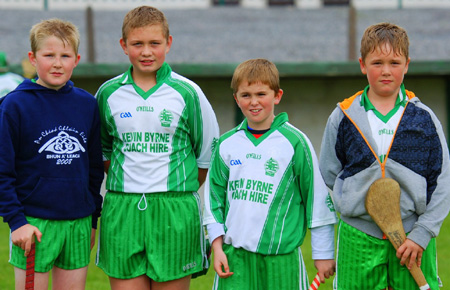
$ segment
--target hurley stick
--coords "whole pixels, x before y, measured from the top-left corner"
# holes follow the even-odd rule
[[[318,272],[315,277],[308,290],[317,290],[319,287],[321,283],[320,282],[320,278]]]
[[[371,185],[366,196],[365,206],[368,213],[383,232],[388,238],[396,250],[402,245],[406,238],[406,236],[401,219],[400,206],[400,187],[397,181],[390,178],[380,178]],[[429,290],[430,288],[420,268],[414,263],[412,268],[409,270],[411,274],[421,290]],[[409,257],[406,262],[408,265],[409,261]]]
[[[35,267],[35,242],[33,242],[31,246],[31,249],[28,256],[27,255],[26,268],[26,275],[25,286],[25,290],[34,290],[34,286],[35,270],[34,265]]]

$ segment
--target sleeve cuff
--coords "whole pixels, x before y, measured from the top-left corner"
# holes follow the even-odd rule
[[[217,223],[213,223],[211,224],[207,224],[206,226],[210,243],[212,244],[213,241],[217,238],[223,235],[225,235],[224,226],[223,224]]]
[[[429,231],[428,231],[424,228],[416,224],[413,228],[411,232],[406,237],[422,247],[423,249],[427,249],[428,244],[432,237]]]
[[[312,260],[334,259],[334,225],[327,225],[309,229],[311,232]]]

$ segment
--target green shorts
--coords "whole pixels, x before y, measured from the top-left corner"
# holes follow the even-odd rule
[[[91,216],[74,220],[51,220],[27,217],[28,222],[32,225],[37,227],[41,231],[42,235],[41,242],[36,241],[35,258],[35,272],[48,272],[55,266],[62,269],[69,270],[83,268],[89,264],[90,256],[90,246],[92,225]],[[10,258],[9,262],[14,266],[21,269],[26,269],[26,259],[24,252],[21,248],[10,243]]]
[[[163,282],[178,279],[202,271],[204,267],[209,267],[206,257],[206,245],[200,211],[200,201],[198,193],[158,193],[140,194],[108,192],[105,197],[101,220],[97,264],[108,276],[120,279],[131,279],[142,275],[146,275],[156,282]]]
[[[227,244],[223,244],[224,253],[226,254],[230,270],[235,273],[228,278],[222,279],[216,273],[214,281],[213,290],[220,290],[229,289],[238,290],[284,289],[308,289],[308,279],[300,248],[288,254],[278,255],[263,255],[247,251],[241,248],[235,248]]]
[[[368,235],[349,225],[344,222],[340,221],[338,234],[337,257],[337,269],[334,281],[334,289],[343,290],[366,289],[385,289],[388,285],[397,290],[403,290],[420,289],[417,285],[406,267],[400,265],[400,261],[396,256],[396,250],[387,239],[379,239]],[[436,243],[435,239],[431,239],[427,249],[423,252],[421,268],[428,283],[432,290],[438,290],[440,282],[437,272],[437,264]]]

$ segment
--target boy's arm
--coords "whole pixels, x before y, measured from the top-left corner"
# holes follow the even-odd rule
[[[210,167],[210,160],[214,145],[219,137],[219,128],[215,113],[211,105],[204,94],[196,84],[195,86],[198,97],[193,104],[187,106],[189,110],[191,110],[189,123],[190,125],[192,147],[195,153],[197,160],[197,164],[199,168],[206,169]]]
[[[95,107],[92,126],[91,131],[89,142],[89,190],[94,200],[96,208],[92,216],[92,228],[96,229],[97,227],[98,218],[100,217],[101,213],[103,198],[101,194],[101,187],[104,176],[104,168],[102,158],[102,154],[100,120],[98,108],[97,103]]]
[[[90,249],[92,250],[95,244],[96,229],[92,228],[91,231],[91,238]]]
[[[401,246],[397,249],[397,254],[396,252],[397,258],[401,259],[400,260],[400,264],[402,265],[406,265],[407,269],[411,269],[413,265],[417,260],[417,266],[421,267],[421,261],[424,249],[422,247],[411,240],[407,238]],[[406,259],[410,258],[409,264],[406,264]]]
[[[100,131],[101,143],[102,149],[102,153],[104,164],[104,170],[106,174],[109,167],[111,158],[113,138],[109,133],[108,127],[112,123],[113,119],[110,113],[109,107],[108,107],[106,98],[103,96],[100,89],[95,96],[96,97],[99,109],[99,115],[101,124]]]
[[[313,258],[315,267],[318,271],[321,283],[325,283],[325,278],[329,278],[334,275],[336,264],[334,258],[334,225],[327,225],[319,227],[310,229],[311,233],[312,259]]]
[[[10,108],[5,108],[5,102],[3,102],[0,108],[0,192],[0,216],[2,216],[4,222],[7,222],[12,232],[21,227],[28,224],[27,220],[24,213],[24,209],[18,197],[15,186],[16,177],[15,164],[15,160],[17,148],[18,147],[17,142],[19,139],[18,133],[19,129],[17,124],[9,114],[19,115]]]
[[[424,249],[426,249],[431,238],[437,237],[443,222],[450,210],[450,162],[449,151],[445,136],[441,125],[432,111],[431,116],[435,125],[436,131],[436,136],[432,136],[430,148],[433,148],[427,160],[430,160],[428,177],[427,182],[429,188],[434,188],[433,192],[428,192],[430,199],[427,205],[424,213],[420,214],[417,221],[408,235],[407,238],[415,243]],[[417,250],[413,252],[418,253]]]
[[[198,176],[199,186],[202,186],[206,179],[207,175],[208,169],[199,168],[198,171]]]
[[[297,146],[295,152],[294,160],[298,161],[294,166],[295,174],[297,177],[297,186],[299,190],[306,208],[305,217],[308,228],[314,228],[329,225],[333,225],[337,223],[337,218],[333,202],[319,170],[319,163],[313,147],[308,137],[303,134],[303,142],[297,142]]]
[[[335,271],[334,250],[334,225],[337,221],[334,207],[326,186],[319,169],[319,163],[313,147],[309,139],[304,135],[304,142],[299,142],[299,146],[296,150],[295,160],[303,160],[302,164],[295,166],[296,174],[298,177],[298,185],[307,209],[304,217],[311,232],[312,257],[318,272],[321,283],[325,283],[325,279],[333,275]]]
[[[214,150],[211,162],[211,167],[207,174],[204,189],[204,206],[203,217],[204,225],[219,223],[223,225],[225,224],[225,219],[224,214],[227,201],[226,199],[227,195],[227,189],[229,170],[223,161],[220,155],[220,145],[218,144]]]
[[[341,117],[340,116],[342,113],[338,107],[332,113],[328,119],[327,124],[325,128],[324,133],[322,140],[320,153],[319,164],[320,170],[324,180],[328,188],[332,190],[337,176],[342,169],[342,166],[336,154],[336,148],[338,128],[338,123]]]
[[[217,238],[212,242],[212,249],[214,252],[214,259],[213,263],[214,265],[214,269],[220,278],[227,278],[234,274],[233,272],[230,272],[226,254],[224,252],[222,247],[223,245],[223,237],[221,236]]]
[[[41,241],[42,233],[40,232],[38,228],[34,226],[29,224],[26,224],[11,232],[11,242],[15,245],[21,248],[25,251],[25,256],[29,256],[28,255],[31,249],[31,244],[34,243],[34,235],[40,243]]]
[[[31,245],[34,241],[35,235],[40,243],[42,234],[37,227],[30,225],[27,220],[24,213],[24,209],[17,195],[15,187],[16,174],[15,169],[15,154],[17,146],[16,141],[19,137],[17,133],[18,129],[14,121],[7,116],[6,109],[0,108],[0,141],[0,174],[0,216],[2,216],[4,222],[7,222],[11,230],[11,242],[25,251],[27,257],[31,249]]]
[[[105,173],[108,174],[109,169],[111,162],[110,160],[107,160],[103,162],[104,170]]]

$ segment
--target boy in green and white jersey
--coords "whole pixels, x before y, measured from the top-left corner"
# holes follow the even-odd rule
[[[280,102],[283,92],[279,86],[279,74],[274,64],[264,59],[253,59],[240,64],[235,70],[231,84],[236,102],[246,118],[239,126],[221,136],[214,150],[208,179],[205,188],[205,212],[204,223],[207,227],[214,254],[214,268],[217,273],[214,285],[214,289],[308,289],[308,280],[299,247],[303,242],[307,228],[311,229],[314,261],[322,282],[334,274],[334,225],[337,221],[332,201],[318,169],[318,161],[312,146],[305,134],[290,124],[286,112],[274,116],[274,106]]]
[[[112,289],[189,289],[190,277],[208,267],[199,198],[197,191],[205,179],[210,159],[213,140],[217,140],[219,132],[216,118],[212,108],[202,91],[195,83],[175,73],[165,61],[165,55],[169,52],[172,42],[166,18],[162,12],[153,7],[141,6],[132,10],[125,16],[120,43],[131,63],[130,70],[104,83],[96,94],[99,104],[102,123],[102,140],[105,170],[108,174],[106,184],[107,192],[105,199],[101,223],[100,242],[97,265],[109,276]]]

